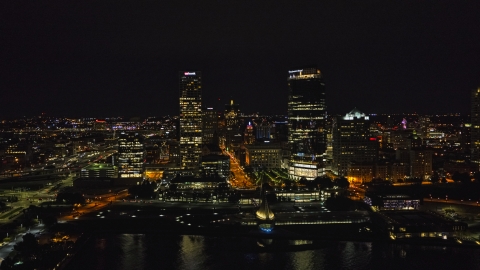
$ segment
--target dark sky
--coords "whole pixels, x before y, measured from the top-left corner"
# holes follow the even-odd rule
[[[203,74],[203,101],[205,105],[219,107],[232,98],[240,104],[242,113],[286,113],[288,69],[305,65],[317,65],[324,74],[327,90],[327,106],[329,113],[346,113],[355,106],[367,113],[417,112],[421,113],[468,112],[470,91],[480,85],[480,4],[476,1],[319,1],[177,1],[3,1],[0,6],[0,118],[37,115],[43,112],[56,116],[89,116],[98,117],[121,116],[157,116],[178,114],[178,70],[201,70]]]

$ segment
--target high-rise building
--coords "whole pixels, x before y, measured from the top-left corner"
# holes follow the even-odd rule
[[[326,116],[325,93],[325,86],[321,72],[317,68],[309,67],[289,71],[288,86],[289,90],[288,101],[288,141],[291,151],[289,166],[289,174],[291,178],[296,179],[306,178],[308,180],[313,180],[318,176],[324,174],[324,164],[323,159],[326,149],[326,133],[325,126]]]
[[[218,124],[219,122],[218,115],[217,111],[210,107],[206,108],[204,108],[202,112],[202,125],[203,139],[202,143],[207,144],[214,143],[214,135],[218,136]]]
[[[188,71],[184,72],[180,72],[179,77],[180,99],[180,150],[181,168],[188,170],[192,170],[196,173],[199,169],[200,165],[202,138],[202,104],[201,73],[197,71],[193,72]]]
[[[357,166],[360,162],[364,166],[370,166],[373,171],[374,162],[376,162],[378,154],[378,145],[377,138],[371,136],[369,128],[370,124],[369,117],[355,108],[344,116],[334,118],[333,126],[333,138],[332,142],[333,150],[333,159],[332,170],[338,173],[338,175],[347,176],[348,169],[350,162],[355,162]]]
[[[475,163],[480,163],[480,87],[472,91],[471,102],[471,125],[470,129],[471,143],[470,147],[471,149],[471,161]]]
[[[225,105],[225,118],[226,126],[229,127],[229,126],[232,127],[238,126],[238,117],[240,112],[239,105],[240,104],[235,104],[233,100],[231,100],[230,103]]]
[[[255,141],[254,131],[251,122],[249,122],[245,129],[244,134],[244,144],[253,144]]]
[[[144,154],[144,149],[143,138],[137,133],[124,133],[122,132],[118,140],[118,178],[143,178]]]
[[[271,134],[272,126],[267,119],[263,119],[259,124],[256,124],[256,138],[259,139],[271,139]]]
[[[238,140],[239,131],[239,115],[240,111],[239,108],[239,104],[235,104],[232,99],[229,104],[225,104],[225,110],[224,114],[225,122],[224,130],[225,142],[225,146],[227,150],[231,151],[235,150],[232,144],[237,144]]]
[[[432,173],[432,155],[433,151],[426,149],[411,149],[410,152],[410,177],[420,178],[423,181],[428,180]]]

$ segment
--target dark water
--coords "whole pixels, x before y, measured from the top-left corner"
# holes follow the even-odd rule
[[[427,269],[480,269],[480,249],[455,247],[442,247],[407,245],[375,242],[323,242],[312,250],[296,250],[289,248],[273,251],[266,251],[258,246],[257,239],[245,238],[226,238],[207,236],[196,236],[121,234],[94,235],[65,269],[69,270],[120,269],[225,269],[229,270],[234,269]]]

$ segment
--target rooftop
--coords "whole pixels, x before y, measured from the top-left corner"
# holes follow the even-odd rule
[[[98,163],[94,163],[92,164],[91,164],[82,169],[83,170],[102,170],[113,169],[116,167],[111,164]]]

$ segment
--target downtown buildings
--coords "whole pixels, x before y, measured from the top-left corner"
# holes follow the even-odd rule
[[[291,151],[288,169],[290,178],[297,180],[304,178],[308,180],[314,180],[316,177],[324,174],[324,164],[323,160],[326,149],[326,132],[325,125],[326,115],[325,92],[325,86],[321,72],[317,68],[311,67],[301,69],[289,70],[288,87],[289,91],[288,100],[288,142]]]
[[[480,164],[480,87],[471,91],[471,127],[470,131],[471,137],[471,159],[472,163]]]

